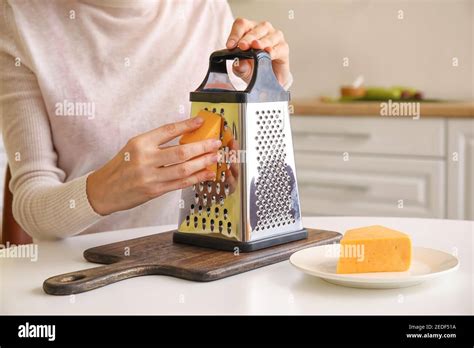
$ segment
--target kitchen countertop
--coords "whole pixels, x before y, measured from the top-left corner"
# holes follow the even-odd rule
[[[303,100],[295,100],[291,102],[294,108],[294,115],[323,116],[380,116],[380,102],[322,102],[316,99],[307,99]],[[426,117],[441,117],[464,118],[474,118],[474,102],[465,101],[467,102],[420,102],[420,112],[421,118]]]
[[[85,261],[82,256],[84,250],[91,247],[169,230],[172,226],[151,227],[85,235],[59,241],[39,242],[39,257],[37,263],[26,259],[0,258],[0,314],[363,314],[473,314],[474,279],[473,275],[474,265],[474,221],[464,221],[406,218],[339,217],[320,217],[315,218],[304,218],[304,226],[339,231],[363,225],[380,224],[403,231],[411,235],[414,245],[436,248],[452,253],[457,253],[461,263],[459,270],[444,277],[409,288],[381,290],[358,289],[341,287],[301,273],[286,261],[245,273],[209,283],[198,283],[165,276],[152,276],[133,278],[82,294],[67,296],[49,296],[42,291],[42,282],[50,276],[96,266]]]

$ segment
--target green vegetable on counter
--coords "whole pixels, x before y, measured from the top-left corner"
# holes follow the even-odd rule
[[[401,89],[395,88],[372,87],[367,87],[366,90],[366,94],[364,98],[364,99],[369,100],[387,100],[391,99],[393,100],[397,100],[401,99],[402,93]]]

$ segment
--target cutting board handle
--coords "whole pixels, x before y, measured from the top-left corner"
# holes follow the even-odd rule
[[[136,261],[124,261],[108,265],[67,273],[60,275],[51,277],[45,280],[43,284],[43,288],[46,293],[53,295],[69,295],[84,292],[126,279],[143,275],[153,274],[157,274],[159,266],[139,263]]]

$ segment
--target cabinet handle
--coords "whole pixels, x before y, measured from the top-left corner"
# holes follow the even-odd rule
[[[371,135],[370,133],[331,133],[319,132],[301,131],[298,131],[294,132],[298,135],[301,135],[309,137],[322,137],[339,138],[343,138],[362,139],[370,139]]]
[[[311,182],[298,180],[298,182],[299,186],[304,187],[310,188],[315,187],[332,188],[346,191],[365,192],[369,191],[370,187],[366,185],[348,184],[344,184],[317,182]]]

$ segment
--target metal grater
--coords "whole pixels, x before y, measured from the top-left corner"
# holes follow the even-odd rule
[[[191,118],[204,109],[222,116],[221,138],[222,142],[216,180],[200,183],[182,191],[182,197],[178,230],[173,237],[173,241],[226,250],[252,251],[279,244],[306,238],[307,232],[302,225],[288,108],[289,93],[282,88],[274,75],[270,56],[265,51],[259,50],[242,51],[238,49],[216,51],[211,55],[209,69],[206,77],[198,89],[190,94],[191,105]],[[253,76],[245,91],[236,91],[227,74],[228,62],[237,63],[242,59],[254,59]]]

